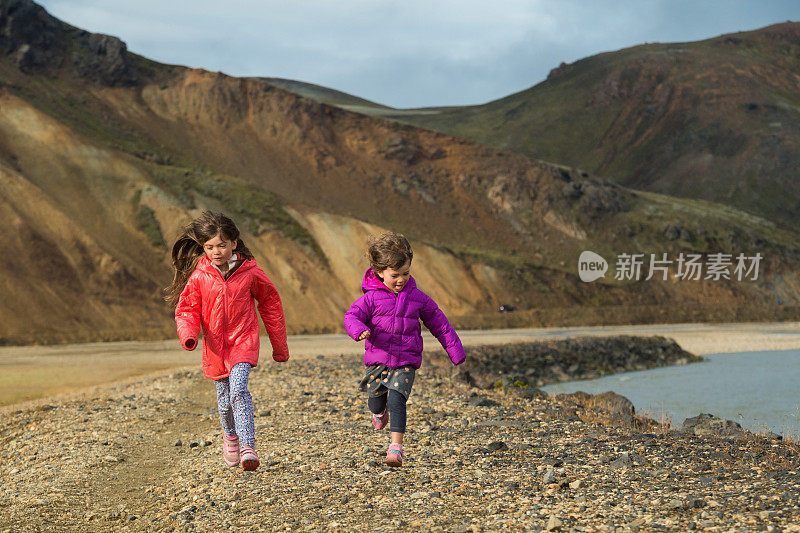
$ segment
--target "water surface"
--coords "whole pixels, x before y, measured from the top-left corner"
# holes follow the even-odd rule
[[[678,428],[686,418],[702,413],[709,413],[738,422],[747,429],[762,432],[768,430],[788,436],[800,437],[800,350],[784,350],[713,354],[705,356],[706,362],[616,374],[593,380],[585,380],[549,385],[542,388],[550,394],[584,391],[593,394],[611,390],[632,400],[638,414],[644,414],[657,420],[668,419]]]

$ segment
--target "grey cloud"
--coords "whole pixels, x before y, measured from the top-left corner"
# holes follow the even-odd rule
[[[323,85],[398,107],[475,104],[497,98],[539,83],[560,61],[571,62],[585,56],[647,42],[697,40],[799,17],[796,0],[765,0],[757,4],[743,0],[654,0],[597,2],[588,0],[506,0],[494,3],[471,0],[384,2],[372,0],[324,0],[282,1],[232,0],[222,4],[208,0],[124,2],[120,0],[43,0],[42,4],[57,17],[87,30],[117,35],[128,43],[130,50],[159,61],[222,71],[232,75],[286,77]]]

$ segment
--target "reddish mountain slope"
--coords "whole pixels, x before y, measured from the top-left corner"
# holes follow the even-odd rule
[[[220,209],[234,216],[247,242],[282,294],[291,331],[338,330],[344,309],[355,299],[365,264],[361,250],[368,234],[387,228],[405,232],[415,244],[414,276],[459,325],[479,326],[784,317],[796,311],[772,304],[777,294],[789,303],[798,281],[796,236],[766,221],[719,206],[633,192],[578,171],[530,160],[523,156],[445,135],[364,116],[305,99],[258,79],[238,79],[215,73],[157,64],[130,53],[118,39],[90,34],[52,19],[38,6],[26,0],[0,0],[0,157],[0,213],[13,229],[9,237],[13,258],[0,264],[5,291],[12,296],[0,311],[0,339],[6,343],[160,337],[172,335],[171,311],[160,301],[160,289],[171,279],[167,248],[184,224],[203,209]],[[677,253],[683,250],[741,252],[760,251],[765,257],[762,282],[623,282],[610,279],[586,285],[576,277],[577,256],[587,248],[607,256],[627,250]],[[520,310],[512,315],[496,315],[499,303],[512,303]]]

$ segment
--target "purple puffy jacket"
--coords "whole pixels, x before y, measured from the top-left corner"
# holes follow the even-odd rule
[[[370,267],[365,274],[362,284],[364,295],[354,302],[345,314],[344,323],[346,333],[355,340],[367,329],[372,333],[365,341],[365,365],[382,364],[390,368],[396,368],[408,365],[419,369],[423,347],[420,319],[442,345],[455,366],[465,361],[465,354],[461,341],[443,313],[432,299],[416,287],[415,279],[411,277],[398,295],[387,289]]]

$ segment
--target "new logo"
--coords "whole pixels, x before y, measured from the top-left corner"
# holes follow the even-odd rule
[[[608,263],[603,257],[589,250],[581,252],[578,262],[578,270],[580,279],[584,282],[591,282],[605,276],[605,274],[608,268]]]

